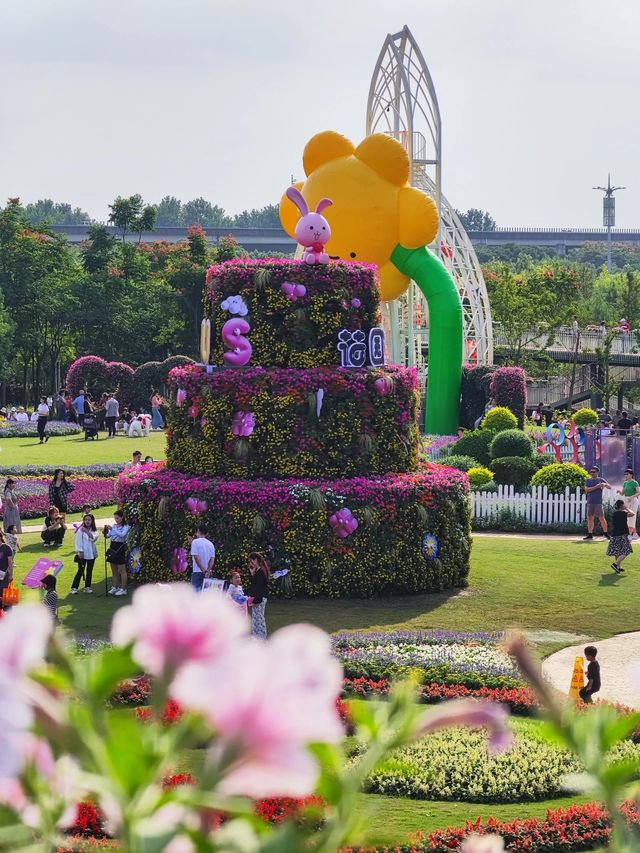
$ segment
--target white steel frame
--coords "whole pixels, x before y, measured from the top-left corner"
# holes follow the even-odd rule
[[[441,120],[434,84],[423,56],[407,26],[401,31],[387,36],[377,61],[371,83],[367,106],[366,135],[378,132],[388,133],[403,143],[411,162],[411,184],[434,197],[440,216],[440,230],[433,248],[453,275],[459,291],[463,307],[463,329],[466,361],[482,364],[493,364],[493,335],[489,300],[481,268],[473,247],[457,214],[442,193]],[[384,304],[391,333],[391,356],[393,361],[416,366],[424,376],[425,366],[422,354],[422,342],[428,335],[428,313],[426,301],[413,282],[405,296]]]

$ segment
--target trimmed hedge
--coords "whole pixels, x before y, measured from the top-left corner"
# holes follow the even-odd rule
[[[131,400],[133,386],[134,370],[127,364],[120,362],[107,362],[103,358],[93,355],[87,355],[77,359],[69,366],[64,385],[74,398],[81,389],[86,389],[94,396],[98,396],[105,391],[117,391],[118,400],[126,404]]]
[[[469,478],[470,485],[472,489],[478,489],[492,481],[494,478],[492,471],[482,466],[470,468],[467,473]]]
[[[340,365],[337,334],[343,329],[367,331],[379,323],[379,294],[375,266],[341,261],[326,264],[308,265],[302,261],[287,259],[235,260],[211,267],[207,273],[207,303],[211,320],[211,363],[223,366],[224,347],[221,336],[222,325],[234,316],[220,308],[222,303],[228,296],[241,295],[248,309],[247,318],[252,329],[246,336],[252,347],[250,366],[310,368],[325,365]],[[306,292],[291,302],[281,287],[286,283],[302,285]]]
[[[553,463],[537,471],[533,476],[531,480],[531,485],[538,486],[547,486],[549,492],[557,494],[564,494],[566,487],[573,491],[577,488],[582,488],[588,475],[586,470],[579,465],[572,463]]]
[[[252,479],[309,476],[336,477],[414,470],[418,462],[419,434],[417,424],[418,386],[416,370],[397,366],[381,369],[360,370],[339,368],[222,370],[208,375],[196,366],[173,370],[171,378],[172,388],[181,390],[180,405],[170,405],[167,456],[168,468],[187,473]],[[237,422],[241,414],[251,418],[244,436]],[[376,385],[381,379],[386,393],[379,395]]]
[[[487,412],[482,421],[482,428],[492,430],[496,432],[515,429],[517,425],[517,417],[506,407],[494,407]]]
[[[31,421],[24,423],[9,421],[5,421],[0,426],[0,439],[32,437],[37,436],[37,423]],[[81,433],[83,429],[77,424],[60,421],[51,420],[46,423],[45,432],[52,436],[63,436]]]
[[[164,392],[168,385],[169,375],[174,368],[194,363],[192,359],[185,356],[178,355],[169,357],[162,362],[155,361],[147,362],[139,366],[134,372],[133,396],[132,401],[137,410],[150,410],[150,400],[154,391]]]
[[[525,420],[527,396],[526,375],[523,369],[519,367],[504,366],[497,369],[493,374],[490,385],[490,392],[491,398],[495,405],[509,408],[516,418],[518,427],[522,430]]]
[[[593,409],[586,407],[576,411],[573,417],[573,421],[576,427],[581,426],[592,426],[598,424],[598,415]]]
[[[536,467],[532,459],[526,459],[516,456],[508,456],[491,460],[491,468],[494,474],[494,481],[500,485],[512,485],[518,490],[526,489],[536,471]]]
[[[460,420],[460,425],[472,430],[478,418],[483,415],[490,398],[490,393],[489,389],[493,373],[497,369],[492,366],[481,365],[473,366],[464,364],[462,374]]]
[[[286,589],[273,582],[270,595],[366,597],[434,591],[466,586],[469,568],[470,532],[467,477],[460,472],[440,466],[426,466],[423,472],[341,480],[229,481],[191,477],[171,471],[125,470],[119,480],[127,520],[135,526],[132,537],[142,548],[141,582],[179,580],[185,576],[171,572],[173,549],[185,548],[199,521],[206,523],[217,549],[216,573],[225,578],[232,568],[241,568],[245,578],[249,552],[259,549],[271,554],[273,568],[290,568]],[[336,535],[329,520],[339,508],[349,508],[359,526],[344,539]],[[422,554],[424,534],[437,536],[438,554],[432,560]],[[186,509],[188,497],[206,502],[206,509],[198,516]]]
[[[516,456],[528,459],[532,457],[535,445],[532,439],[526,434],[520,430],[516,429],[510,429],[499,432],[493,440],[490,446],[490,455],[492,459],[509,456]]]
[[[490,466],[491,460],[489,449],[494,437],[497,434],[492,430],[483,429],[466,432],[455,445],[456,456],[462,455],[471,457],[483,466]]]
[[[470,456],[457,454],[453,454],[446,457],[443,461],[447,466],[466,472],[471,468],[476,467],[478,464],[477,460]]]

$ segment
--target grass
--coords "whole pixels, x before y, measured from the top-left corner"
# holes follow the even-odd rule
[[[83,434],[57,437],[53,436],[46,444],[40,445],[37,437],[0,439],[0,466],[40,464],[67,466],[86,465],[107,462],[129,462],[133,450],[139,449],[144,456],[150,455],[156,460],[165,459],[165,432],[151,432],[147,438],[131,439],[119,436],[111,440],[106,440],[106,433],[100,433],[100,439],[85,441]]]

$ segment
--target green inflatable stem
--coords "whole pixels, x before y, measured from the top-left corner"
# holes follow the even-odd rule
[[[401,273],[414,280],[427,301],[429,310],[429,336],[428,375],[425,426],[426,433],[441,435],[453,435],[458,427],[463,349],[463,326],[462,307],[455,283],[450,273],[439,259],[426,248],[408,249],[398,245],[391,255],[391,260]]]

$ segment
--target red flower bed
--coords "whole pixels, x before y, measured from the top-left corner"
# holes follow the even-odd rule
[[[434,682],[420,687],[419,696],[422,701],[429,704],[462,697],[469,697],[494,701],[508,705],[513,713],[525,716],[534,714],[539,706],[538,700],[530,688],[469,688],[464,685],[446,685]],[[365,697],[371,695],[387,695],[391,688],[391,682],[387,679],[373,680],[364,678],[344,679],[343,684],[343,690],[346,695]]]
[[[170,725],[180,721],[184,713],[180,705],[175,701],[170,699],[166,704],[163,710],[161,720],[164,725]],[[135,709],[135,715],[141,722],[151,722],[153,718],[153,712],[151,708],[147,707],[139,707]]]
[[[596,803],[548,811],[545,819],[534,818],[504,822],[491,818],[483,822],[480,818],[473,822],[468,821],[464,827],[452,827],[425,835],[421,833],[415,833],[410,844],[393,847],[369,848],[343,848],[341,853],[449,853],[460,850],[466,837],[471,834],[496,834],[502,836],[506,851],[526,851],[530,853],[567,853],[590,850],[606,845],[611,831],[608,812],[602,806]],[[629,824],[640,828],[640,810],[631,803],[624,803],[621,809]]]

